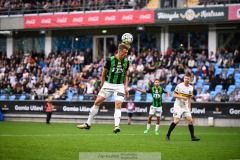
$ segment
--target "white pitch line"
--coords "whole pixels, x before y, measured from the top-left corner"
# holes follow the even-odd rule
[[[146,135],[147,134],[120,134],[122,133],[117,134],[111,133],[113,134],[84,134],[78,133],[80,134],[52,134],[48,135],[50,134],[44,135],[46,134],[40,135],[18,135],[4,134],[0,134],[0,137],[46,137],[46,136],[50,137],[54,137],[59,136],[59,137],[63,136],[67,137],[68,136],[117,136],[115,135],[122,136],[155,136],[155,134],[154,133],[150,133]],[[240,135],[240,133],[197,133],[197,135]],[[185,135],[187,134],[175,133],[173,134],[176,135]]]

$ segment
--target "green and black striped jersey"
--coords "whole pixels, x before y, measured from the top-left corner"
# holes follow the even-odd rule
[[[111,56],[111,57],[107,59],[105,64],[104,69],[105,67],[108,71],[106,75],[105,80],[110,83],[117,84],[123,84],[124,82],[125,75],[129,67],[129,62],[126,57],[122,60],[118,60],[115,56]]]
[[[163,93],[167,93],[167,91],[161,87],[159,86],[158,88],[154,86],[155,87],[150,88],[147,92],[147,93],[151,93],[153,97],[152,104],[152,106],[157,107],[162,107],[162,95]]]

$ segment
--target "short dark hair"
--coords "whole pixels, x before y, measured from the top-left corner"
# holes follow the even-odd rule
[[[160,81],[159,79],[155,79],[154,82],[157,81],[161,82]]]
[[[191,73],[189,72],[188,72],[184,75],[187,77],[191,77]]]

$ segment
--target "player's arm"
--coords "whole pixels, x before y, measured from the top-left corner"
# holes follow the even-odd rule
[[[190,112],[191,110],[191,104],[192,100],[191,102],[192,97],[191,95],[188,99],[188,107]]]
[[[104,68],[102,72],[101,81],[100,86],[104,86],[102,85],[104,84],[107,73],[111,65],[111,63],[110,58],[108,58],[105,63],[104,66]]]
[[[108,69],[104,68],[102,72],[101,81],[100,87],[101,85],[102,87],[105,81],[106,75],[108,71]]]
[[[128,71],[126,71],[124,79],[124,88],[126,96],[127,97],[129,97],[128,86],[129,81],[128,78]]]
[[[138,88],[134,88],[134,90],[139,91],[143,93],[147,93],[149,91],[145,90],[142,90]]]
[[[166,96],[166,98],[170,97],[170,93],[168,92],[163,88],[163,93],[164,93],[168,94]]]

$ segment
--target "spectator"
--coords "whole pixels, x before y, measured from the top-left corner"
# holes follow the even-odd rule
[[[45,108],[46,108],[46,113],[47,115],[46,120],[46,124],[50,124],[50,122],[52,114],[52,110],[54,106],[52,104],[50,98],[49,98],[45,101],[47,101]]]
[[[224,80],[223,87],[224,90],[227,90],[230,85],[234,85],[235,83],[235,78],[234,80],[233,75],[228,75],[230,76],[226,78],[228,79]]]
[[[198,102],[209,102],[210,100],[210,95],[208,90],[205,90],[204,93],[201,93],[196,96],[198,97],[196,97]]]
[[[209,60],[208,58],[209,63],[216,63],[216,56],[213,52],[212,50],[210,53]]]
[[[132,99],[130,98],[129,102],[126,104],[126,106],[128,117],[128,125],[131,125],[132,117],[132,116],[135,111],[135,104],[134,104]]]
[[[197,79],[193,72],[191,72],[190,83],[191,85],[195,85],[197,80]]]
[[[217,93],[216,97],[214,99],[215,102],[221,102],[222,98],[222,97],[221,93]]]

